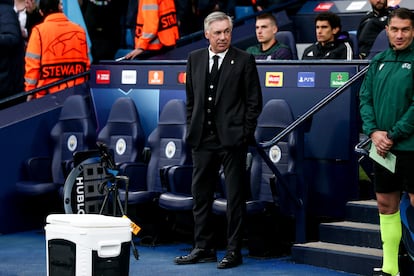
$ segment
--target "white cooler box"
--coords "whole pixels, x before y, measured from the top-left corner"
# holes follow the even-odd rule
[[[128,275],[129,271],[131,232],[131,221],[127,218],[116,217],[94,214],[52,214],[47,217],[45,229],[46,231],[46,241],[47,275],[50,276],[98,276],[111,276],[115,275],[120,276]]]

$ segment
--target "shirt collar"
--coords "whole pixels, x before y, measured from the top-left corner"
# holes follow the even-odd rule
[[[210,47],[208,48],[209,54],[209,59],[213,59],[214,54],[215,55],[218,55],[220,58],[220,60],[223,60],[225,56],[229,49],[228,49],[225,51],[220,53],[216,53],[212,52]]]

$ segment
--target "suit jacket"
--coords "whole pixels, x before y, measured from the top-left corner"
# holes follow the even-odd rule
[[[223,147],[228,147],[239,146],[254,141],[254,133],[257,123],[257,119],[261,112],[262,108],[262,96],[259,78],[254,57],[246,52],[236,48],[230,47],[220,67],[221,73],[217,87],[214,112],[215,112],[215,123],[219,140]],[[206,95],[209,57],[208,48],[194,51],[190,53],[187,64],[186,77],[186,84],[187,130],[187,142],[193,147],[199,146],[202,136],[205,117],[205,101]]]
[[[5,98],[24,91],[24,54],[25,56],[24,42],[16,13],[13,8],[13,0],[0,0],[0,99]]]

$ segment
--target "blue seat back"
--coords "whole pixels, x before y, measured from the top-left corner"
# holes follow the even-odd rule
[[[278,41],[286,45],[291,49],[293,58],[294,60],[298,60],[298,56],[296,42],[293,33],[289,31],[278,31],[275,36],[277,41]]]
[[[353,54],[353,59],[359,59],[359,49],[357,36],[356,31],[350,31],[349,34],[349,38],[352,44]]]
[[[162,192],[162,188],[160,176],[160,169],[166,166],[191,164],[191,155],[186,143],[186,108],[183,100],[173,99],[166,103],[161,112],[157,127],[149,136],[148,141],[151,151],[151,158],[148,166],[147,181],[148,189],[152,191]]]
[[[367,59],[371,59],[377,54],[385,50],[389,47],[389,41],[386,32],[386,30],[384,29],[378,34],[373,44]]]
[[[258,124],[256,129],[255,136],[257,143],[268,141],[275,137],[278,133],[289,125],[294,119],[293,114],[290,107],[286,101],[281,99],[272,99],[266,103],[261,114],[258,119]],[[252,155],[251,178],[251,190],[253,199],[272,202],[273,198],[269,182],[273,173],[255,149],[252,149]],[[265,150],[273,163],[278,169],[281,174],[294,173],[295,169],[295,161],[297,137],[297,132],[294,131],[289,134],[277,144]]]
[[[145,134],[140,119],[139,113],[135,104],[131,98],[127,97],[123,97],[116,100],[113,104],[106,124],[99,133],[97,140],[106,144],[111,151],[113,152],[115,164],[120,164],[126,162],[135,162],[140,161],[145,144]]]
[[[52,172],[53,182],[59,184],[64,184],[65,180],[62,164],[73,160],[73,154],[77,151],[83,151],[94,147],[96,136],[96,124],[90,109],[85,100],[81,95],[74,95],[67,98],[64,103],[58,121],[51,131],[51,136],[54,146],[52,160]]]

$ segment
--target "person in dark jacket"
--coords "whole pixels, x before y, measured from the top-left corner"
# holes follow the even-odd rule
[[[345,32],[341,32],[341,24],[340,17],[334,13],[330,12],[321,12],[315,19],[315,23],[317,42],[305,49],[302,58],[303,60],[322,59],[340,59],[351,60],[353,56],[352,46],[349,40],[349,34]]]
[[[216,266],[220,269],[230,268],[243,264],[241,252],[245,214],[245,168],[248,145],[255,145],[254,133],[257,125],[257,119],[261,112],[263,98],[255,60],[253,55],[231,46],[231,37],[233,26],[231,17],[222,12],[213,12],[206,17],[204,27],[205,36],[209,41],[209,47],[196,50],[189,54],[186,71],[187,143],[192,147],[193,173],[192,189],[193,201],[194,231],[194,249],[187,255],[175,257],[175,263],[181,265],[217,261],[212,212],[211,205],[214,196],[215,184],[222,165],[225,178],[225,186],[227,198],[227,243],[225,256]]]
[[[395,8],[387,7],[387,0],[369,0],[372,7],[372,11],[368,12],[361,20],[358,27],[357,34],[358,45],[359,53],[359,57],[364,60],[369,54],[371,48],[376,38],[381,31],[384,30],[387,23],[387,20],[390,12]]]
[[[25,52],[24,47],[24,43],[17,15],[13,8],[14,4],[13,0],[0,0],[0,99],[2,99],[24,91],[24,56]],[[0,108],[4,108],[16,103],[15,101],[0,105]]]
[[[26,9],[27,17],[26,28],[28,33],[28,37],[30,37],[31,32],[34,26],[42,22],[43,22],[43,17],[40,13],[39,8],[35,0],[26,0]]]
[[[95,64],[102,60],[113,60],[117,51],[120,47],[122,39],[122,35],[121,18],[128,5],[128,1],[124,0],[83,0],[81,7],[85,22],[92,45],[91,48],[91,55]]]

